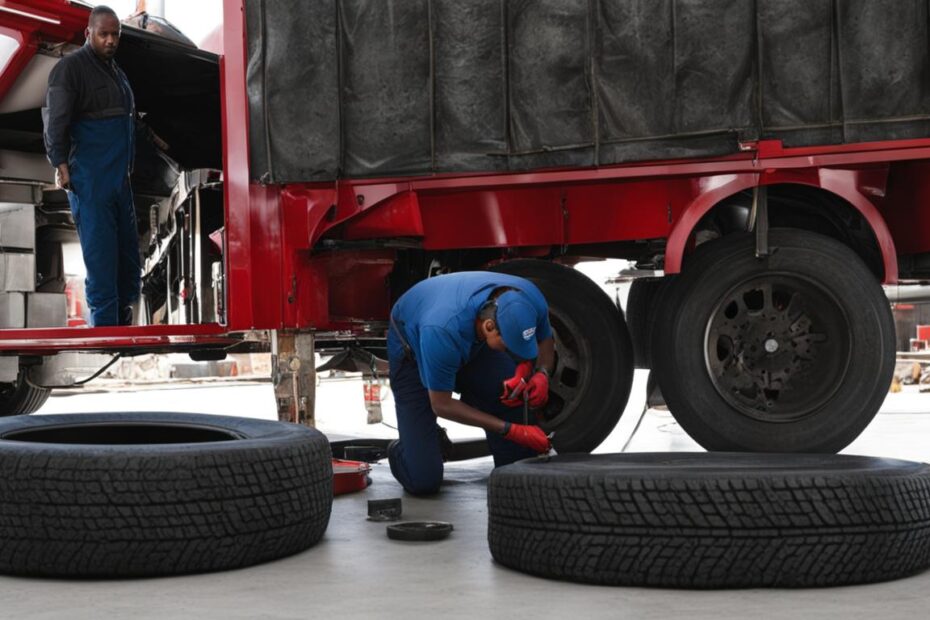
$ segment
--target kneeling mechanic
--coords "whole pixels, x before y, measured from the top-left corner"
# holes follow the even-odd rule
[[[554,367],[554,344],[546,300],[537,287],[525,278],[490,272],[465,272],[429,278],[415,285],[399,299],[392,310],[388,342],[391,384],[397,412],[399,439],[389,446],[388,455],[392,473],[410,494],[430,494],[438,492],[443,476],[442,442],[449,442],[435,420],[441,418],[484,429],[496,467],[549,451],[551,442],[539,426],[523,424],[524,397],[532,408],[543,407],[548,400],[548,378]],[[453,391],[462,395],[459,401],[452,397]]]

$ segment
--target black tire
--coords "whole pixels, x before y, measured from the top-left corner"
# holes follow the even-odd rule
[[[542,414],[541,427],[548,432],[555,432],[553,443],[559,453],[590,452],[600,445],[615,427],[626,405],[631,391],[634,368],[631,343],[622,312],[606,294],[587,276],[568,267],[540,260],[514,260],[494,266],[492,270],[526,278],[538,286],[549,304],[551,322],[555,336],[557,360],[556,369],[550,381],[550,400]]]
[[[632,343],[634,358],[635,368],[647,369],[652,367],[652,343],[658,311],[669,282],[668,278],[642,278],[633,281],[630,286],[626,307],[626,320]]]
[[[654,340],[654,368],[669,409],[683,429],[707,450],[778,452],[837,452],[849,444],[866,428],[882,404],[891,381],[895,359],[895,329],[890,306],[876,278],[852,250],[833,239],[803,231],[777,228],[770,233],[771,256],[755,258],[753,235],[732,235],[699,247],[667,294]]]
[[[700,453],[593,455],[571,455],[522,461],[493,471],[489,483],[489,543],[492,556],[503,565],[543,577],[610,585],[700,588],[833,586],[889,580],[912,575],[930,566],[930,465],[857,456]]]
[[[24,378],[25,373],[21,370],[16,383],[0,385],[0,417],[32,414],[39,410],[48,399],[51,393],[50,389],[37,387],[27,382]]]
[[[319,431],[295,425],[234,417],[171,413],[104,413],[20,417],[0,419],[0,573],[57,577],[136,577],[180,574],[238,568],[287,556],[308,548],[321,538],[329,521],[333,492],[332,469],[329,442]]]

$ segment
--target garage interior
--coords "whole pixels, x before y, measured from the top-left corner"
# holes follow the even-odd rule
[[[670,412],[642,366],[597,389],[625,391],[620,421],[590,456],[587,443],[496,469],[490,457],[446,461],[441,492],[425,498],[403,491],[382,452],[330,454],[324,446],[345,441],[382,448],[398,435],[397,414],[376,358],[355,347],[364,375],[336,367],[315,373],[314,337],[280,326],[247,334],[250,348],[274,351],[272,377],[196,377],[171,386],[112,374],[101,383],[56,390],[35,415],[0,417],[0,618],[417,618],[536,617],[729,618],[909,618],[926,616],[930,568],[930,396],[922,388],[930,331],[923,300],[897,300],[890,286],[899,355],[891,392],[871,391],[885,402],[861,436],[810,445],[817,454],[718,453]],[[223,157],[222,56],[163,41],[142,29],[128,30],[120,56],[147,119],[176,149],[174,159],[143,151],[134,178],[146,264],[138,326],[225,324],[224,230],[232,185]],[[399,2],[339,1],[341,13],[315,2],[309,37],[281,2],[247,0],[248,83],[269,89],[251,111],[251,176],[237,184],[273,204],[274,184],[331,183],[388,176],[445,174],[456,168],[429,126],[411,164],[395,146],[391,121],[345,129],[342,119],[318,115],[316,161],[305,156],[308,135],[278,121],[306,105],[344,106],[363,116],[383,75],[364,75],[347,89],[361,95],[343,102],[345,85],[333,75],[304,74],[331,26],[372,27]],[[690,243],[711,243],[704,278],[723,281],[726,274],[711,262],[715,239],[737,230],[742,254],[751,287],[718,308],[722,324],[774,307],[786,337],[753,333],[772,355],[811,323],[787,316],[797,297],[755,285],[755,265],[798,244],[808,249],[792,259],[809,267],[822,236],[784,232],[815,211],[803,201],[820,190],[760,190],[760,186],[731,195],[730,210],[702,213]],[[489,153],[469,140],[464,176],[486,170],[489,160],[501,176],[527,165],[602,168],[657,157],[739,157],[744,144],[728,129],[690,136],[686,147],[649,134],[600,150],[600,134],[563,137],[584,147],[540,152]],[[21,233],[0,228],[0,260],[32,260],[48,281],[22,284],[24,313],[0,318],[0,328],[63,327],[73,316],[39,319],[40,294],[66,295],[64,244],[76,242],[65,197],[45,179],[30,186],[37,197],[38,228]],[[844,107],[839,43],[821,57],[831,107],[840,106],[841,128],[830,115],[822,126],[782,128],[786,148],[849,147],[891,126],[894,140],[922,140],[930,120],[880,110],[859,125],[853,117],[864,96]],[[726,325],[720,342],[694,358],[733,381],[713,388],[742,407],[743,418],[772,423],[758,397],[775,401],[783,385],[746,386],[740,326]],[[878,313],[864,302],[840,307],[829,292],[817,295],[839,326],[800,336],[845,343],[817,371],[827,388],[846,380],[847,346],[875,323],[848,321],[850,307],[868,320]],[[863,263],[854,276],[884,310],[882,238],[853,207],[837,200],[838,226],[851,223],[861,247],[835,256]],[[41,113],[33,100],[25,109],[0,110],[0,160],[42,167]],[[620,285],[599,274],[586,283],[608,312],[610,330],[627,335]],[[735,110],[751,110],[771,84],[744,65],[729,98]],[[452,527],[448,537],[404,542],[390,537],[397,521]],[[378,64],[379,49],[340,43],[333,66]],[[433,80],[432,29],[422,40],[390,41],[396,48],[419,57]],[[523,122],[558,111],[563,99],[528,96]],[[517,12],[544,5],[558,13],[561,0],[496,0],[485,4]],[[368,250],[380,240],[330,240],[313,251]],[[553,258],[549,248],[520,255],[498,252],[523,269]],[[63,49],[42,48],[31,82],[42,81]],[[471,94],[458,126],[463,131],[488,119]],[[669,352],[675,343],[643,311],[658,307],[643,304],[638,318]],[[402,516],[372,519],[372,501],[400,500]],[[410,94],[409,111],[434,113],[435,91]],[[456,442],[484,441],[477,429],[451,424],[448,435]],[[267,32],[286,31],[304,47],[266,45]],[[675,330],[702,335],[702,327],[677,314]],[[912,97],[930,106],[926,76],[921,74]],[[276,55],[290,59],[288,72],[265,74]],[[685,269],[673,282],[710,290]],[[359,341],[357,333],[328,334],[327,344]],[[293,399],[294,420],[282,417],[281,394]],[[227,350],[206,347],[200,360],[220,361]],[[724,0],[750,24],[757,11]],[[663,276],[660,261],[629,272]],[[425,278],[455,268],[427,261]],[[280,421],[304,422],[308,395],[314,430]],[[607,363],[591,349],[578,346],[589,364]],[[740,131],[767,129],[761,113]],[[678,381],[676,399],[690,400],[688,381]],[[873,382],[881,383],[895,361],[892,353]],[[551,265],[578,276],[570,258]],[[435,3],[450,12],[475,9],[449,2]],[[574,314],[593,322],[594,302]],[[36,239],[33,244],[4,241],[3,234]],[[349,193],[348,207],[363,207],[364,197]],[[676,1],[669,0],[669,28],[674,31]],[[789,117],[795,95],[777,103]],[[693,300],[677,289],[675,309]],[[573,32],[584,33],[592,24],[576,19]],[[924,12],[930,25],[930,2],[913,0]],[[411,259],[405,285],[418,279]],[[294,342],[283,354],[278,332]],[[495,39],[484,38],[482,50],[498,48]],[[772,59],[754,49],[760,67]],[[884,348],[878,336],[865,353]],[[30,271],[7,268],[7,279]],[[909,57],[907,67],[930,65]]]

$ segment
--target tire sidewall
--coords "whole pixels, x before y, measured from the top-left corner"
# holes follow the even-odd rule
[[[544,577],[607,585],[704,588],[836,586],[889,580],[914,574],[930,566],[930,466],[913,462],[844,455],[685,453],[633,453],[629,454],[561,455],[546,460],[530,459],[494,470],[488,482],[488,541],[493,558],[505,566]]]

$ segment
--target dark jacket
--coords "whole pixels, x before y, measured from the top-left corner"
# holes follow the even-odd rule
[[[104,119],[128,114],[135,115],[135,105],[132,91],[126,76],[114,61],[107,62],[100,59],[86,43],[80,50],[61,59],[53,69],[49,77],[46,105],[43,111],[45,145],[49,161],[55,167],[68,162],[71,151],[70,125],[74,122],[85,120]]]

